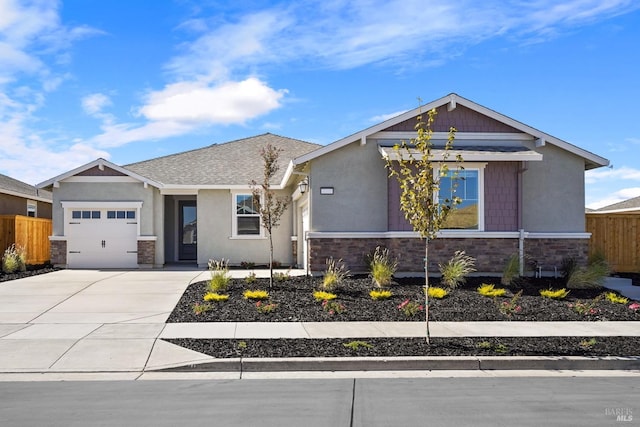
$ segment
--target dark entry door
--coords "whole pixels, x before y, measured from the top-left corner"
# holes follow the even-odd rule
[[[196,201],[179,201],[179,224],[178,229],[179,251],[179,260],[197,260],[197,210]]]

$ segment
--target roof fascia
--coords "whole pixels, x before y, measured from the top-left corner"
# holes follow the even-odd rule
[[[31,200],[38,201],[46,203],[52,203],[51,199],[44,198],[40,196],[22,193],[6,189],[0,188],[0,193],[22,198],[26,200]]]
[[[150,179],[117,165],[102,158],[99,158],[91,162],[59,175],[46,181],[40,183],[35,186],[37,188],[56,187],[56,184],[66,179],[97,166],[102,170],[105,166],[130,177],[144,183],[146,185],[151,185],[158,188],[162,188],[163,184]]]

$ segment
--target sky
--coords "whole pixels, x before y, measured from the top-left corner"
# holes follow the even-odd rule
[[[586,207],[597,208],[640,195],[640,11],[639,0],[389,0],[229,1],[155,0],[151,2],[124,0],[0,0],[0,173],[34,185],[101,157],[120,165],[270,132],[325,145],[399,114],[452,92],[610,160],[611,167],[586,172]]]

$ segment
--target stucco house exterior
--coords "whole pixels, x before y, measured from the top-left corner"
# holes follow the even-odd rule
[[[5,175],[0,174],[0,215],[20,215],[41,218],[51,218],[52,212],[52,196],[51,192],[44,190],[40,190],[32,185],[28,184]]]
[[[327,257],[342,258],[352,271],[366,271],[366,256],[379,245],[388,247],[404,272],[422,270],[423,242],[411,229],[399,208],[399,187],[387,174],[385,158],[393,155],[392,145],[415,136],[416,116],[435,107],[437,111],[433,139],[436,147],[443,143],[450,125],[458,128],[454,148],[464,157],[464,186],[458,190],[465,203],[457,214],[466,216],[460,228],[444,230],[432,244],[430,271],[461,249],[476,258],[479,272],[500,272],[508,258],[515,254],[546,269],[559,266],[563,257],[587,258],[589,234],[585,232],[584,199],[584,171],[609,164],[606,159],[452,93],[428,104],[324,146],[267,134],[124,166],[100,159],[42,183],[38,187],[53,190],[52,263],[69,267],[110,267],[127,268],[160,266],[177,261],[190,261],[204,267],[210,258],[228,258],[233,265],[245,262],[265,263],[268,258],[267,240],[251,204],[248,181],[261,179],[262,166],[258,151],[268,143],[282,149],[280,173],[272,185],[281,194],[292,197],[292,202],[275,234],[275,259],[286,265],[296,265],[314,272],[323,271]]]

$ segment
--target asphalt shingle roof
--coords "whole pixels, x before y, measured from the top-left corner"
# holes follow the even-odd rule
[[[279,172],[272,183],[279,183],[284,176],[289,161],[297,157],[322,147],[320,145],[267,133],[265,134],[220,144],[215,144],[207,147],[127,165],[123,167],[143,176],[166,185],[246,185],[252,180],[261,181],[263,166],[263,161],[259,151],[268,144],[282,149],[279,159]]]
[[[52,200],[52,193],[48,191],[44,190],[38,190],[36,187],[5,175],[0,174],[0,193],[7,191],[20,194],[25,196],[25,198],[32,197],[38,197],[43,198],[48,200]]]
[[[605,211],[625,209],[640,209],[640,197],[636,197],[627,200],[610,205],[597,209],[597,211]]]

